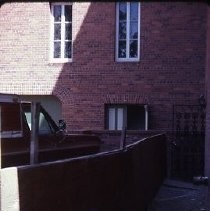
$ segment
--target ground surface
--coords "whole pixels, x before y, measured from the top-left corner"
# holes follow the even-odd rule
[[[208,191],[208,186],[206,185],[193,185],[195,184],[179,181],[174,180],[170,180],[166,179],[161,187],[152,203],[151,204],[148,210],[149,211],[205,211],[209,210],[208,207],[210,199]]]

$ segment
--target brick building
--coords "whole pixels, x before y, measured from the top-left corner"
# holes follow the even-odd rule
[[[126,114],[128,119],[137,115],[145,119],[144,114],[148,104],[148,129],[167,129],[171,128],[172,112],[172,104],[178,104],[196,103],[200,95],[205,94],[205,65],[206,35],[206,4],[181,2],[172,3],[144,2],[140,4],[136,3],[126,5],[122,4],[119,9],[116,3],[97,3],[79,2],[68,5],[66,2],[59,5],[43,2],[29,3],[3,3],[0,10],[0,21],[1,33],[0,42],[1,46],[0,59],[1,79],[0,92],[7,93],[17,93],[28,99],[34,97],[39,100],[44,101],[51,106],[54,101],[56,105],[54,112],[58,118],[62,117],[66,120],[69,129],[105,129],[108,117],[114,118],[117,112],[122,119]],[[66,48],[71,48],[68,55],[53,55],[53,42],[62,45],[55,36],[62,36],[53,34],[54,26],[67,26],[70,34],[65,42]],[[136,55],[117,55],[120,46],[115,46],[120,42],[122,46],[129,42],[137,43]],[[132,27],[127,32],[131,31],[133,37],[123,41],[124,32],[116,37],[118,24],[128,24],[132,22]],[[146,128],[144,122],[136,122],[138,126],[131,122],[131,129]],[[55,16],[66,11],[70,12],[68,17],[62,14],[65,20]],[[127,7],[132,7],[133,17],[129,16]],[[119,11],[123,12],[127,19],[117,16]],[[116,109],[111,109],[110,104],[116,105]],[[136,110],[133,114],[130,110]],[[130,105],[135,106],[130,109]]]
[[[173,105],[191,105],[198,104],[199,97],[206,94],[206,85],[205,80],[207,47],[206,43],[209,6],[203,2],[144,2],[122,3],[108,2],[104,3],[96,2],[53,3],[45,2],[3,3],[0,8],[0,93],[15,93],[21,95],[22,99],[41,101],[57,122],[61,117],[67,121],[67,130],[88,129],[101,130],[105,129],[116,130],[121,129],[124,122],[129,130],[172,130],[173,124]]]

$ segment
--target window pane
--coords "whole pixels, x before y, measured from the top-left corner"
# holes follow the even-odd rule
[[[109,122],[108,129],[110,130],[114,130],[115,128],[115,109],[113,108],[109,108],[109,112],[108,117]]]
[[[67,40],[71,40],[72,38],[72,24],[70,23],[66,23],[65,26],[65,39]]]
[[[61,19],[61,5],[55,5],[54,8],[53,12],[55,13],[53,13],[54,17],[54,21],[57,21],[55,22],[59,21],[60,23]]]
[[[56,24],[58,23],[54,24],[54,40],[61,40],[61,24]]]
[[[138,55],[137,54],[138,50],[137,52],[137,48],[138,44],[137,46],[137,40],[134,40],[130,41],[130,58],[137,58]]]
[[[138,20],[138,3],[136,2],[132,2],[134,3],[130,3],[130,19],[133,20]]]
[[[122,130],[123,126],[123,108],[118,108],[117,111],[117,130]]]
[[[118,56],[120,58],[126,58],[126,41],[119,41],[119,45],[118,49],[119,47]]]
[[[42,114],[44,113],[40,113],[39,120],[39,134],[47,134],[51,133],[51,131],[48,123],[44,115]]]
[[[25,114],[27,122],[28,125],[30,130],[31,130],[31,112],[25,112]]]
[[[65,21],[67,21],[71,22],[72,20],[72,6],[70,5],[66,5],[65,8]]]
[[[126,39],[126,22],[124,21],[122,22],[120,22],[119,25],[119,39]]]
[[[60,58],[61,56],[61,42],[54,42],[54,58]]]
[[[67,42],[66,40],[65,45],[65,58],[71,58],[71,42]]]
[[[126,20],[126,3],[119,3],[119,20]]]
[[[130,25],[130,39],[138,39],[138,23],[136,22],[131,22]]]

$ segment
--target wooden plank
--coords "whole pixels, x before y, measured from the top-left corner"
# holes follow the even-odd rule
[[[1,181],[0,192],[0,210],[3,211],[20,211],[20,205],[19,186],[18,175],[18,171],[17,167],[11,167],[9,168],[4,168],[0,170]]]

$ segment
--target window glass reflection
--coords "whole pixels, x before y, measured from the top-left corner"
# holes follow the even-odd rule
[[[119,50],[118,54],[119,58],[126,58],[126,41],[119,41]]]
[[[126,22],[124,21],[125,22],[120,22],[119,25],[119,39],[126,39]]]
[[[70,5],[66,5],[65,8],[65,21],[71,22],[72,20],[72,6]]]
[[[66,43],[65,41],[65,58],[71,58],[71,51],[72,45],[71,47],[71,42],[67,41]]]
[[[56,5],[55,4],[53,13],[54,15],[54,21],[59,22],[61,21],[61,5]]]
[[[136,2],[132,2],[134,3],[130,3],[130,19],[133,20],[137,20],[138,18],[138,3]]]
[[[70,23],[66,23],[65,26],[65,40],[71,40],[72,38],[72,24]]]
[[[137,58],[137,45],[138,47],[137,43],[138,45],[137,40],[133,40],[131,41],[130,42],[130,57],[133,58]]]
[[[138,39],[138,23],[136,22],[131,22],[130,25],[130,39]]]
[[[55,24],[54,25],[54,40],[61,40],[61,24],[59,23],[60,24],[57,23]]]
[[[126,12],[126,3],[119,3],[119,20],[126,20],[127,13]]]
[[[61,42],[54,42],[54,58],[60,58],[61,56]]]

